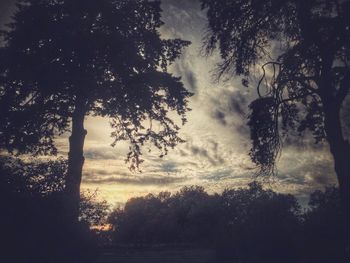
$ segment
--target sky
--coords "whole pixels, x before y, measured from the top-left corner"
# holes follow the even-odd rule
[[[162,38],[181,38],[193,42],[169,69],[174,75],[181,76],[186,88],[194,93],[189,105],[192,110],[188,114],[188,122],[181,128],[180,136],[187,141],[169,152],[167,156],[159,159],[159,153],[155,147],[149,154],[146,146],[143,157],[144,162],[141,166],[142,173],[132,173],[125,162],[128,145],[120,142],[114,148],[110,146],[112,139],[109,135],[112,131],[106,118],[88,117],[85,125],[88,132],[85,144],[85,160],[82,184],[82,190],[98,190],[100,198],[105,199],[113,206],[124,204],[130,197],[165,191],[175,191],[186,185],[202,185],[209,193],[220,192],[226,188],[244,187],[254,179],[254,166],[248,155],[251,144],[247,125],[248,105],[256,96],[253,81],[248,88],[242,86],[240,78],[235,76],[227,76],[219,81],[215,78],[215,65],[221,60],[215,51],[211,57],[204,57],[201,51],[203,37],[206,31],[206,15],[196,0],[162,0],[162,19],[165,23],[160,30]],[[286,143],[277,164],[278,176],[267,186],[277,191],[296,195],[300,200],[305,201],[310,192],[336,182],[332,159],[327,144],[316,145],[308,136],[304,138],[289,138],[295,143]],[[1,0],[0,9],[0,25],[7,21],[12,9],[12,0]],[[61,153],[65,155],[68,150],[68,138],[64,136],[56,140]]]

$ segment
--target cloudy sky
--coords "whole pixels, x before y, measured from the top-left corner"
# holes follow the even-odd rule
[[[206,17],[197,1],[179,0],[162,0],[162,18],[165,23],[160,32],[164,38],[181,38],[192,42],[191,46],[186,49],[181,57],[171,68],[171,72],[181,77],[186,87],[195,94],[190,100],[191,111],[188,115],[188,123],[181,129],[181,137],[187,141],[170,151],[166,157],[159,158],[159,152],[153,148],[152,152],[144,155],[145,162],[141,165],[142,173],[131,173],[125,161],[128,145],[120,143],[114,149],[109,145],[113,142],[110,136],[111,130],[107,119],[89,117],[86,122],[87,134],[85,146],[85,162],[82,189],[99,189],[100,197],[107,199],[112,205],[124,203],[129,197],[166,190],[174,191],[186,185],[203,185],[208,192],[219,192],[228,187],[237,187],[244,186],[253,179],[254,166],[249,159],[248,152],[250,148],[249,131],[246,125],[248,112],[248,104],[256,96],[254,88],[243,87],[239,78],[234,77],[218,82],[213,76],[215,66],[219,59],[217,53],[207,58],[201,55],[202,40],[206,27]],[[304,200],[313,189],[336,183],[332,160],[327,145],[315,146],[309,139],[292,139],[298,142],[284,148],[278,163],[278,176],[270,186],[275,190],[296,195]],[[10,0],[1,0],[0,13],[0,22],[4,23],[11,9]],[[57,140],[62,153],[67,152],[67,138],[61,138]]]

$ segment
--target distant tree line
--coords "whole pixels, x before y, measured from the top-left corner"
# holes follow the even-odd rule
[[[174,194],[167,192],[162,192],[157,195],[149,194],[143,197],[132,198],[126,203],[125,208],[114,210],[109,217],[109,221],[113,226],[112,238],[114,242],[133,244],[182,244],[187,243],[216,248],[218,256],[245,262],[307,262],[345,262],[346,233],[344,232],[346,221],[340,202],[339,190],[334,187],[328,187],[323,191],[317,190],[311,194],[308,208],[303,210],[294,195],[277,193],[271,190],[265,190],[260,183],[253,182],[246,188],[230,189],[224,190],[222,194],[208,194],[203,187],[197,186],[184,187]]]
[[[246,188],[226,189],[220,194],[208,194],[202,186],[186,186],[175,193],[161,192],[157,195],[151,194],[141,197],[134,197],[127,201],[124,208],[118,208],[110,212],[106,202],[97,200],[95,193],[83,194],[80,203],[79,223],[72,223],[64,212],[65,204],[64,184],[67,168],[66,159],[44,162],[19,160],[12,158],[0,158],[0,199],[2,210],[0,221],[2,226],[1,237],[5,253],[0,255],[2,260],[8,256],[16,262],[93,262],[98,253],[98,242],[109,240],[114,244],[133,245],[192,245],[216,249],[218,257],[245,262],[330,262],[346,262],[345,252],[348,247],[347,238],[349,234],[346,229],[347,222],[340,200],[339,190],[335,187],[328,187],[323,191],[317,190],[311,194],[308,207],[303,209],[294,196],[289,194],[283,194],[264,188],[260,182],[252,182]],[[112,231],[101,235],[104,239],[100,239],[90,227],[107,223],[112,224]]]

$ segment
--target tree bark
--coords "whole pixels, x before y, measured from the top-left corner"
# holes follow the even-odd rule
[[[86,102],[84,99],[77,97],[75,104],[75,109],[73,113],[72,120],[72,130],[71,135],[69,138],[68,168],[65,188],[68,218],[77,222],[79,214],[80,192],[80,187],[82,175],[82,170],[84,162],[83,150],[85,138],[87,132],[84,128],[84,120],[86,112]]]
[[[336,100],[329,95],[328,98],[324,98],[323,100],[325,132],[326,132],[327,141],[329,142],[330,150],[334,160],[334,166],[338,181],[340,193],[343,204],[347,218],[350,219],[350,146],[349,142],[344,139],[340,117],[340,103],[337,103]]]

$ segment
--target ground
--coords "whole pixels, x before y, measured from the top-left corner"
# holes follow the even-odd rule
[[[115,263],[119,262],[128,263],[221,263],[225,262],[217,259],[216,255],[214,250],[202,248],[178,248],[156,247],[151,248],[104,248],[99,258],[96,263]]]

